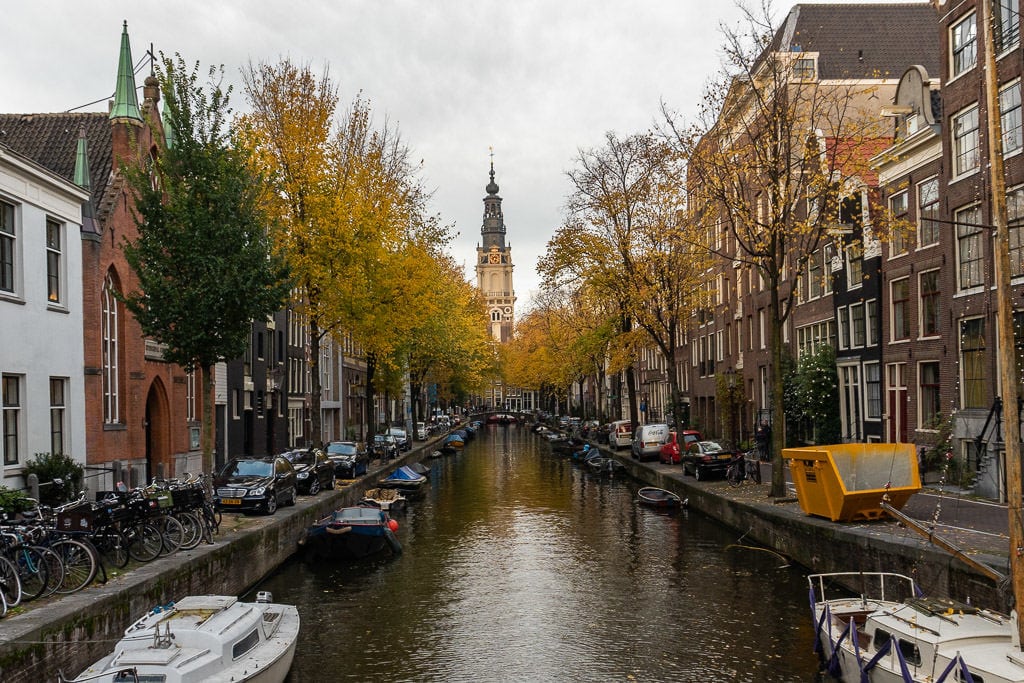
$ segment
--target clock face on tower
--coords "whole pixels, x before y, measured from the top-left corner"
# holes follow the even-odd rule
[[[500,255],[497,253],[491,253],[489,256],[489,260],[491,264],[496,264],[500,263]]]

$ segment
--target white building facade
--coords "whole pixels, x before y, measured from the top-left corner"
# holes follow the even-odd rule
[[[0,444],[3,473],[0,484],[12,488],[24,487],[24,465],[41,453],[64,453],[84,465],[86,457],[84,381],[82,268],[81,245],[82,205],[89,199],[89,192],[63,179],[0,144],[0,402],[2,433]]]

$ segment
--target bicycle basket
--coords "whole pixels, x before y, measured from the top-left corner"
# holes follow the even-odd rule
[[[86,504],[78,506],[58,512],[56,516],[56,530],[64,532],[89,532],[93,530],[94,526],[94,513],[91,504]]]
[[[157,491],[153,492],[147,492],[146,495],[147,500],[156,502],[156,507],[162,510],[173,507],[174,503],[173,504],[172,496],[170,491]]]

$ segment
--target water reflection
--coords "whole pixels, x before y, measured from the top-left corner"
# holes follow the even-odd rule
[[[400,557],[346,565],[291,563],[259,588],[272,590],[277,601],[297,603],[304,623],[291,681],[361,680],[412,681],[817,681],[803,574],[770,554],[736,546],[739,535],[694,512],[661,513],[635,505],[636,482],[625,478],[601,480],[549,451],[546,445],[525,428],[491,426],[460,455],[425,461],[431,466],[429,490],[400,520],[399,537],[406,552]]]

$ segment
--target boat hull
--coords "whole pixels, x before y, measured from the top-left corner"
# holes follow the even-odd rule
[[[663,508],[673,508],[681,506],[681,500],[679,496],[671,492],[661,489],[650,487],[646,487],[638,490],[638,498],[640,503],[650,507]]]
[[[307,533],[302,542],[305,558],[310,561],[321,559],[361,559],[388,551],[396,555],[402,553],[401,545],[389,525],[396,525],[389,518],[387,514],[378,508],[367,507],[341,508],[307,529]]]

